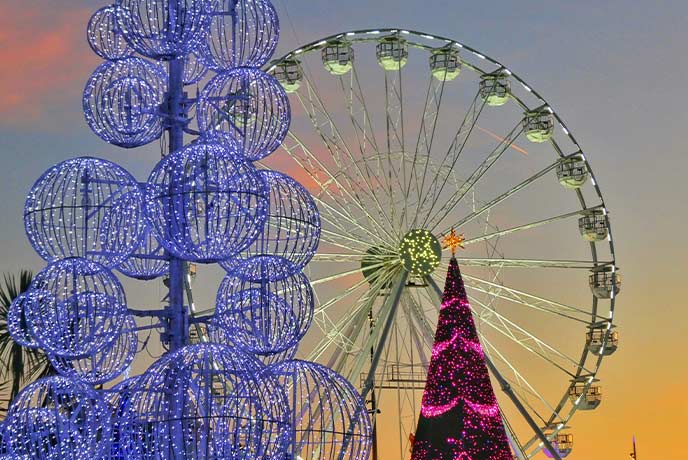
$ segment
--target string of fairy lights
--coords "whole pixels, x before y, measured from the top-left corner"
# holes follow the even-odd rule
[[[78,157],[59,163],[41,175],[28,194],[24,218],[29,243],[48,264],[11,306],[8,325],[16,343],[46,352],[57,374],[28,385],[12,403],[1,429],[0,454],[9,458],[54,459],[293,459],[318,457],[327,460],[366,459],[370,450],[371,424],[364,402],[351,383],[332,370],[315,363],[292,359],[314,316],[314,295],[303,269],[318,249],[321,225],[317,206],[307,190],[287,174],[258,168],[253,162],[274,153],[286,136],[291,118],[289,102],[281,83],[260,69],[274,53],[280,33],[276,11],[269,0],[119,0],[95,12],[88,24],[87,40],[94,52],[104,60],[88,79],[83,96],[85,120],[93,132],[107,143],[130,149],[159,140],[167,131],[171,147],[142,184],[116,163],[96,158]],[[189,305],[177,304],[172,292],[183,292],[176,278],[189,262],[222,265],[228,273],[219,288],[213,314],[192,316]],[[115,270],[124,276],[147,281],[168,275],[170,286],[169,305],[163,310],[131,310]],[[134,315],[156,319],[171,350],[140,375],[127,376],[137,352],[139,330]],[[210,340],[190,345],[185,341],[191,324],[203,324]],[[208,80],[196,98],[190,98],[183,87],[201,83]],[[192,108],[199,131],[192,129]],[[195,138],[184,144],[184,134]]]

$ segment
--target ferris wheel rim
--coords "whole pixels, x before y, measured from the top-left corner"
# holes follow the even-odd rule
[[[452,39],[399,28],[381,28],[350,31],[331,35],[295,49],[272,61],[263,68],[267,71],[273,71],[278,64],[290,59],[300,58],[310,53],[319,51],[333,40],[347,40],[353,45],[368,42],[377,42],[387,34],[402,36],[411,46],[428,51],[439,48],[414,42],[410,39],[422,39],[444,42],[444,46],[454,46],[471,53],[476,57],[498,67],[498,70],[505,72],[528,92],[540,101],[541,107],[545,107],[554,118],[566,136],[582,156],[586,166],[599,203],[592,208],[588,207],[579,190],[576,190],[582,209],[574,214],[591,209],[601,209],[606,216],[608,211],[597,180],[587,158],[578,142],[568,129],[558,113],[551,109],[551,105],[521,78],[498,61],[480,53],[475,49]],[[610,260],[599,261],[594,241],[590,243],[592,261],[541,261],[547,263],[566,265],[582,265],[588,262],[596,266],[617,268],[611,225],[607,218],[608,234],[607,240],[610,253]],[[613,327],[615,306],[615,295],[609,300],[609,318],[602,318],[597,313],[597,297],[592,295],[592,317]],[[558,420],[553,429],[554,435],[566,425],[578,408],[576,403],[564,418]],[[594,364],[594,370],[585,376],[588,385],[592,382],[600,367],[603,357],[600,352]],[[586,360],[590,357],[584,345],[577,373],[573,379],[581,378]],[[363,252],[359,250],[358,254],[335,253],[329,255],[331,259],[364,256]],[[511,92],[510,96],[525,110],[532,110],[516,95]],[[552,138],[554,149],[562,159],[565,155]],[[555,413],[559,412],[568,399],[565,393]],[[526,260],[504,259],[514,264],[530,262]],[[490,73],[471,66],[473,70],[482,75]],[[323,241],[327,242],[327,232],[323,228]],[[318,252],[314,257],[314,261],[325,260],[320,258]],[[296,136],[290,131],[289,135],[293,141]],[[338,301],[350,294],[340,295]],[[554,417],[545,424],[552,425]],[[315,279],[311,282],[317,284],[322,281]],[[355,270],[343,274],[348,277]],[[532,445],[535,437],[525,446]],[[284,149],[290,152],[293,146]],[[301,148],[308,149],[302,143]],[[319,205],[323,201],[316,199]],[[341,249],[348,249],[343,244]],[[594,323],[588,323],[589,327]],[[474,262],[479,263],[475,258]]]

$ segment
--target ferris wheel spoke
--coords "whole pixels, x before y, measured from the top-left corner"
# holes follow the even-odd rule
[[[552,217],[542,220],[507,229],[494,232],[465,240],[463,244],[465,246],[481,242],[519,232],[535,228],[558,221],[581,215],[587,210],[601,208],[601,205],[585,210],[580,210],[567,213]]]
[[[401,152],[405,151],[404,128],[403,99],[402,94],[402,66],[396,71],[385,71],[385,101],[387,153]]]
[[[349,151],[349,160],[366,184],[368,196],[374,201],[380,215],[384,217],[387,223],[392,227],[392,222],[384,206],[380,201],[376,190],[380,185],[380,178],[371,167],[367,160],[380,153],[372,123],[372,118],[368,111],[363,92],[358,76],[356,64],[354,59],[350,73],[348,90],[344,76],[340,76],[340,86],[347,101],[349,116],[358,144],[361,157],[358,162]]]
[[[447,216],[475,186],[493,165],[500,159],[503,154],[515,141],[523,131],[523,125],[521,121],[511,130],[507,136],[502,139],[495,149],[493,149],[483,162],[477,167],[461,187],[452,194],[446,202],[446,206],[432,214],[432,206],[424,221],[423,226],[429,225],[432,229]]]
[[[457,257],[457,260],[461,266],[487,267],[508,268],[549,268],[572,269],[579,269],[590,270],[601,265],[611,265],[611,262],[605,262],[582,260],[547,260],[525,259],[489,258],[463,258]]]
[[[407,295],[404,303],[405,307],[405,313],[409,320],[411,337],[412,337],[412,342],[416,348],[422,365],[426,371],[429,364],[429,359],[425,351],[427,349],[432,349],[432,342],[428,343],[426,339],[427,335],[427,322],[426,318],[422,315],[422,311],[411,295]]]
[[[347,329],[346,335],[352,343],[358,343],[360,336],[364,330],[368,330],[372,335],[375,331],[371,325],[370,319],[376,299],[380,296],[387,285],[393,283],[394,271],[387,271],[380,276],[371,286],[366,299],[365,310],[361,310],[361,315],[366,314],[358,320],[351,323]],[[354,351],[349,351],[342,349],[336,350],[329,362],[332,368],[338,372],[343,374],[347,363],[352,356],[357,357],[361,354],[366,354],[366,351],[373,350],[364,345]],[[366,321],[368,327],[366,328]]]
[[[314,286],[324,283],[334,281],[345,277],[363,273],[360,267],[352,269],[335,274],[323,276],[324,277],[309,281],[313,287]],[[372,269],[385,267],[386,263],[384,262],[379,262],[381,263],[371,264],[368,268]]]
[[[428,166],[440,111],[445,84],[445,80],[439,80],[430,75],[424,108],[421,119],[421,124],[418,134],[409,176],[402,185],[407,203],[411,193],[411,185],[415,183],[416,214],[423,194]],[[419,184],[419,175],[416,167],[418,163],[418,159],[419,155],[425,159],[423,167],[422,182]],[[406,210],[403,221],[406,221],[408,228],[408,210]]]
[[[477,315],[480,321],[506,337],[523,348],[527,351],[536,355],[565,373],[571,378],[575,378],[576,374],[569,371],[561,364],[554,359],[557,358],[569,365],[573,365],[578,369],[586,370],[579,362],[566,354],[559,351],[543,340],[528,331],[494,309],[475,298],[471,298],[473,303],[481,306],[483,310]],[[489,317],[495,316],[498,322],[493,322]],[[530,344],[534,344],[537,348],[532,347]]]
[[[363,251],[363,244],[361,238],[355,238],[349,235],[344,235],[338,232],[333,232],[331,229],[321,228],[320,244],[325,244],[346,251]]]
[[[384,186],[386,190],[391,207],[390,214],[394,229],[397,230],[397,224],[402,221],[395,219],[395,211],[397,199],[394,192],[399,190],[403,193],[404,189],[402,185],[397,190],[396,186],[406,183],[406,162],[402,160],[405,149],[404,114],[403,103],[402,70],[404,66],[399,66],[398,71],[384,71],[386,139],[386,157],[387,167],[382,177],[388,182]],[[400,166],[401,171],[398,171],[393,158],[393,154],[400,154],[402,159]],[[404,197],[403,202],[404,209],[401,210],[402,216],[407,212],[406,208],[408,200]]]
[[[587,325],[589,324],[589,320],[591,313],[582,309],[547,299],[531,294],[500,284],[481,279],[467,274],[463,274],[466,288],[511,302],[540,311],[552,314]],[[579,315],[586,319],[582,319],[571,315]]]
[[[351,250],[364,251],[370,247],[370,240],[366,240],[356,235],[349,235],[336,231],[334,231],[329,228],[321,228],[321,242],[329,244],[349,251]],[[376,243],[382,247],[389,247],[385,242],[380,241]],[[341,228],[348,228],[345,226]]]
[[[526,455],[523,447],[518,439],[518,437],[512,425],[502,410],[499,414],[501,415],[503,424],[506,429],[506,433],[508,437],[510,445],[514,451],[516,458],[513,460],[527,460],[527,455]]]
[[[435,328],[430,324],[421,305],[421,298],[417,299],[410,295],[409,296],[409,302],[411,305],[411,311],[422,332],[422,335],[426,342],[426,346],[431,349],[434,343]],[[436,307],[439,308],[439,303]]]
[[[314,311],[315,314],[327,313],[328,309],[339,302],[343,301],[345,299],[349,299],[351,295],[362,287],[368,284],[368,281],[364,278],[346,289],[346,290],[325,302],[317,305]],[[352,299],[353,301],[360,299],[360,298]]]
[[[452,226],[437,234],[446,234],[453,228],[458,229],[486,213],[488,213],[491,209],[529,186],[555,169],[563,160],[559,159],[545,168],[523,181],[506,192],[502,194],[485,204],[468,215],[457,222]],[[436,226],[442,222],[438,221],[436,225],[429,230],[434,230]]]
[[[374,349],[378,350],[385,347],[387,338],[384,333],[388,331],[388,324],[393,321],[399,300],[399,296],[396,291],[403,289],[407,272],[402,268],[393,271],[391,278],[393,280],[392,287],[392,293],[386,298],[381,307],[374,325],[371,329],[368,337],[361,349],[366,350]],[[355,377],[361,373],[366,360],[371,358],[365,353],[359,353],[352,367],[350,367],[344,376],[352,382]],[[369,373],[374,375],[377,363],[373,362],[371,366]]]
[[[363,254],[349,254],[327,253],[317,253],[313,256],[312,261],[319,262],[317,261],[330,262],[345,262],[354,261],[359,262],[366,256]]]
[[[432,185],[432,192],[424,193],[423,200],[419,202],[412,227],[416,225],[422,214],[426,214],[424,220],[431,214],[438,199],[446,186],[452,171],[455,167],[475,127],[485,105],[484,101],[480,103],[480,92],[477,91],[456,133],[453,138],[449,148],[439,164],[434,176],[430,182]],[[427,174],[427,168],[423,175],[424,178],[422,188],[424,188],[425,178]],[[427,204],[430,206],[426,213],[424,208]],[[448,166],[446,173],[442,174],[445,171],[444,166]]]
[[[556,411],[551,406],[545,397],[540,394],[535,388],[507,358],[481,333],[480,340],[485,349],[485,353],[490,357],[495,356],[505,365],[506,365],[514,377],[511,378],[502,374],[503,377],[513,385],[512,389],[519,396],[519,400],[545,425],[547,417],[543,417],[538,409],[534,407],[528,396],[537,398],[550,413],[556,414]]]
[[[323,338],[308,357],[309,360],[317,360],[334,343],[337,347],[330,361],[331,365],[347,359],[347,355],[355,350],[355,341],[351,338],[362,329],[370,311],[380,292],[392,276],[388,273],[383,273],[370,287],[368,291],[364,291],[356,298],[351,298],[351,304],[355,306],[335,324],[326,313],[327,308],[318,308],[314,318],[324,334]],[[348,296],[341,296],[338,301],[343,301]],[[354,290],[350,290],[349,294],[353,294]]]
[[[338,179],[338,175],[333,174],[316,155],[311,152],[300,140],[297,136],[290,131],[288,135],[288,140],[294,143],[290,146],[283,146],[293,159],[307,172],[309,176],[318,186],[322,192],[328,196],[331,201],[328,205],[328,209],[335,209],[334,204],[338,205],[337,214],[341,216],[345,216],[350,223],[364,231],[373,239],[380,239],[376,232],[359,225],[357,218],[352,215],[345,203],[354,205],[357,211],[366,216],[367,220],[384,234],[388,233],[370,212],[367,206],[351,195]],[[337,197],[333,195],[331,189],[333,185],[342,196]],[[313,196],[319,203],[326,203],[323,196]],[[318,172],[325,175],[325,181],[318,176]]]
[[[347,96],[350,117],[356,133],[358,137],[361,154],[365,157],[367,153],[377,154],[379,150],[375,132],[372,125],[372,118],[369,113],[358,75],[356,62],[352,60],[352,65],[350,85],[350,92]],[[345,90],[344,79],[345,78],[341,77],[342,85],[342,89]],[[370,153],[368,150],[369,146],[373,149]],[[358,121],[358,117],[362,117],[362,120]],[[357,104],[361,105],[357,108]]]
[[[362,173],[359,162],[353,155],[326,107],[315,86],[310,79],[305,78],[309,105],[308,105],[299,91],[297,98],[309,116],[314,128],[330,153],[339,173],[338,177],[345,177],[348,188],[340,191],[350,195],[354,193],[359,207],[363,208],[370,204],[357,196],[359,187],[377,206],[377,210],[383,218],[390,222],[386,215],[386,210],[377,201],[370,175]],[[356,168],[360,177],[360,181],[352,180],[346,175],[347,166]],[[348,165],[343,163],[344,155],[348,161]],[[365,189],[359,185],[359,181],[365,185]],[[323,169],[324,164],[318,161]],[[333,178],[333,174],[328,174]]]
[[[356,304],[354,308],[336,323],[331,320],[327,315],[322,312],[314,315],[314,321],[320,328],[324,335],[320,341],[307,356],[308,361],[318,361],[326,351],[334,345],[336,347],[333,356],[331,360],[335,360],[343,353],[349,353],[355,350],[355,344],[350,338],[356,327],[362,327],[364,321],[368,316],[367,302],[363,301]],[[362,293],[358,300],[365,297],[366,293]],[[368,297],[368,303],[372,299]]]

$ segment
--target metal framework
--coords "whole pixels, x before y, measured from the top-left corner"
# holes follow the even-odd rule
[[[317,298],[314,321],[320,333],[307,336],[314,346],[304,354],[341,372],[368,394],[379,430],[398,422],[399,456],[407,455],[409,430],[414,427],[439,306],[431,285],[445,274],[447,265],[441,262],[429,280],[403,269],[401,241],[414,230],[428,231],[438,238],[453,228],[466,234],[465,251],[458,255],[483,346],[498,384],[507,391],[501,403],[512,448],[519,458],[535,458],[547,443],[565,432],[581,401],[569,398],[570,381],[582,382],[586,393],[612,340],[615,300],[620,285],[608,212],[596,179],[585,154],[556,111],[540,95],[503,64],[455,40],[415,31],[389,28],[346,32],[318,39],[284,55],[267,66],[310,120],[310,128],[295,124],[281,146],[317,189],[314,196],[322,217],[321,244],[308,267]],[[590,272],[591,298],[584,302],[581,293],[587,291],[585,272]],[[424,66],[427,77],[426,92],[418,89]],[[548,453],[562,457],[570,452],[553,449]],[[581,219],[581,238],[577,233],[577,219]],[[597,331],[593,344],[590,331]]]
[[[314,295],[307,277],[299,271],[293,272],[293,267],[283,268],[289,264],[285,259],[264,256],[245,260],[225,277],[219,287],[213,319],[213,325],[223,330],[232,338],[234,343],[256,354],[265,355],[280,353],[295,347],[308,330],[312,321],[314,306]]]
[[[36,251],[50,263],[11,307],[10,329],[17,342],[44,350],[60,376],[44,379],[22,391],[7,413],[12,425],[2,426],[1,456],[38,459],[178,459],[255,458],[279,460],[317,455],[328,460],[367,459],[370,439],[370,421],[364,402],[342,375],[314,363],[291,360],[314,315],[314,293],[303,268],[313,256],[321,236],[318,207],[305,188],[283,173],[264,169],[259,172],[252,161],[266,157],[279,147],[290,127],[290,105],[281,84],[257,67],[270,60],[279,36],[279,22],[269,0],[118,0],[115,5],[96,11],[88,26],[88,40],[95,53],[107,60],[91,75],[83,95],[84,112],[89,126],[102,140],[123,147],[136,147],[166,136],[167,145],[146,183],[140,184],[118,165],[92,158],[76,158],[52,167],[36,183],[27,200],[25,219],[28,236]],[[168,352],[142,375],[126,379],[105,394],[94,392],[89,385],[102,385],[128,373],[143,329],[161,329],[161,342]],[[168,291],[163,309],[133,309],[113,271],[146,281],[163,275]],[[212,264],[222,261],[229,273],[218,290],[217,307],[197,311],[190,284],[198,263]],[[183,86],[201,82],[209,67],[219,72],[196,98],[189,98]],[[136,318],[150,318],[150,326],[137,325]],[[133,56],[134,51],[165,64]],[[186,134],[199,137],[185,144]],[[195,117],[201,133],[192,128]]]
[[[252,161],[263,158],[276,150],[284,139],[289,128],[291,113],[288,99],[280,84],[271,76],[256,68],[233,68],[217,75],[205,86],[199,98],[197,119],[201,132],[207,135],[217,131],[237,140],[243,147],[242,156]]]
[[[163,66],[137,57],[130,57],[124,59],[104,62],[96,69],[87,82],[83,95],[83,107],[86,120],[93,132],[107,142],[121,147],[132,148],[147,144],[159,138],[163,130],[163,118],[159,109],[164,99],[167,88],[167,75]]]

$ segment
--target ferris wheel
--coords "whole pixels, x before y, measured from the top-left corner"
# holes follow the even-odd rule
[[[398,458],[406,458],[415,425],[440,304],[441,287],[448,265],[439,241],[452,230],[464,235],[463,249],[458,256],[482,345],[494,367],[493,384],[511,387],[512,401],[497,391],[511,445],[519,459],[553,455],[543,448],[543,433],[563,458],[574,448],[570,422],[577,411],[595,409],[602,400],[597,374],[603,359],[615,351],[619,340],[614,324],[615,295],[621,290],[607,207],[585,153],[552,106],[506,66],[455,40],[399,28],[343,32],[310,43],[270,63],[268,68],[289,94],[294,119],[281,152],[269,158],[302,182],[314,196],[322,219],[321,245],[308,267],[317,301],[313,326],[299,350],[308,359],[325,363],[363,389],[371,412],[376,414],[376,436],[389,448],[397,444]]]

